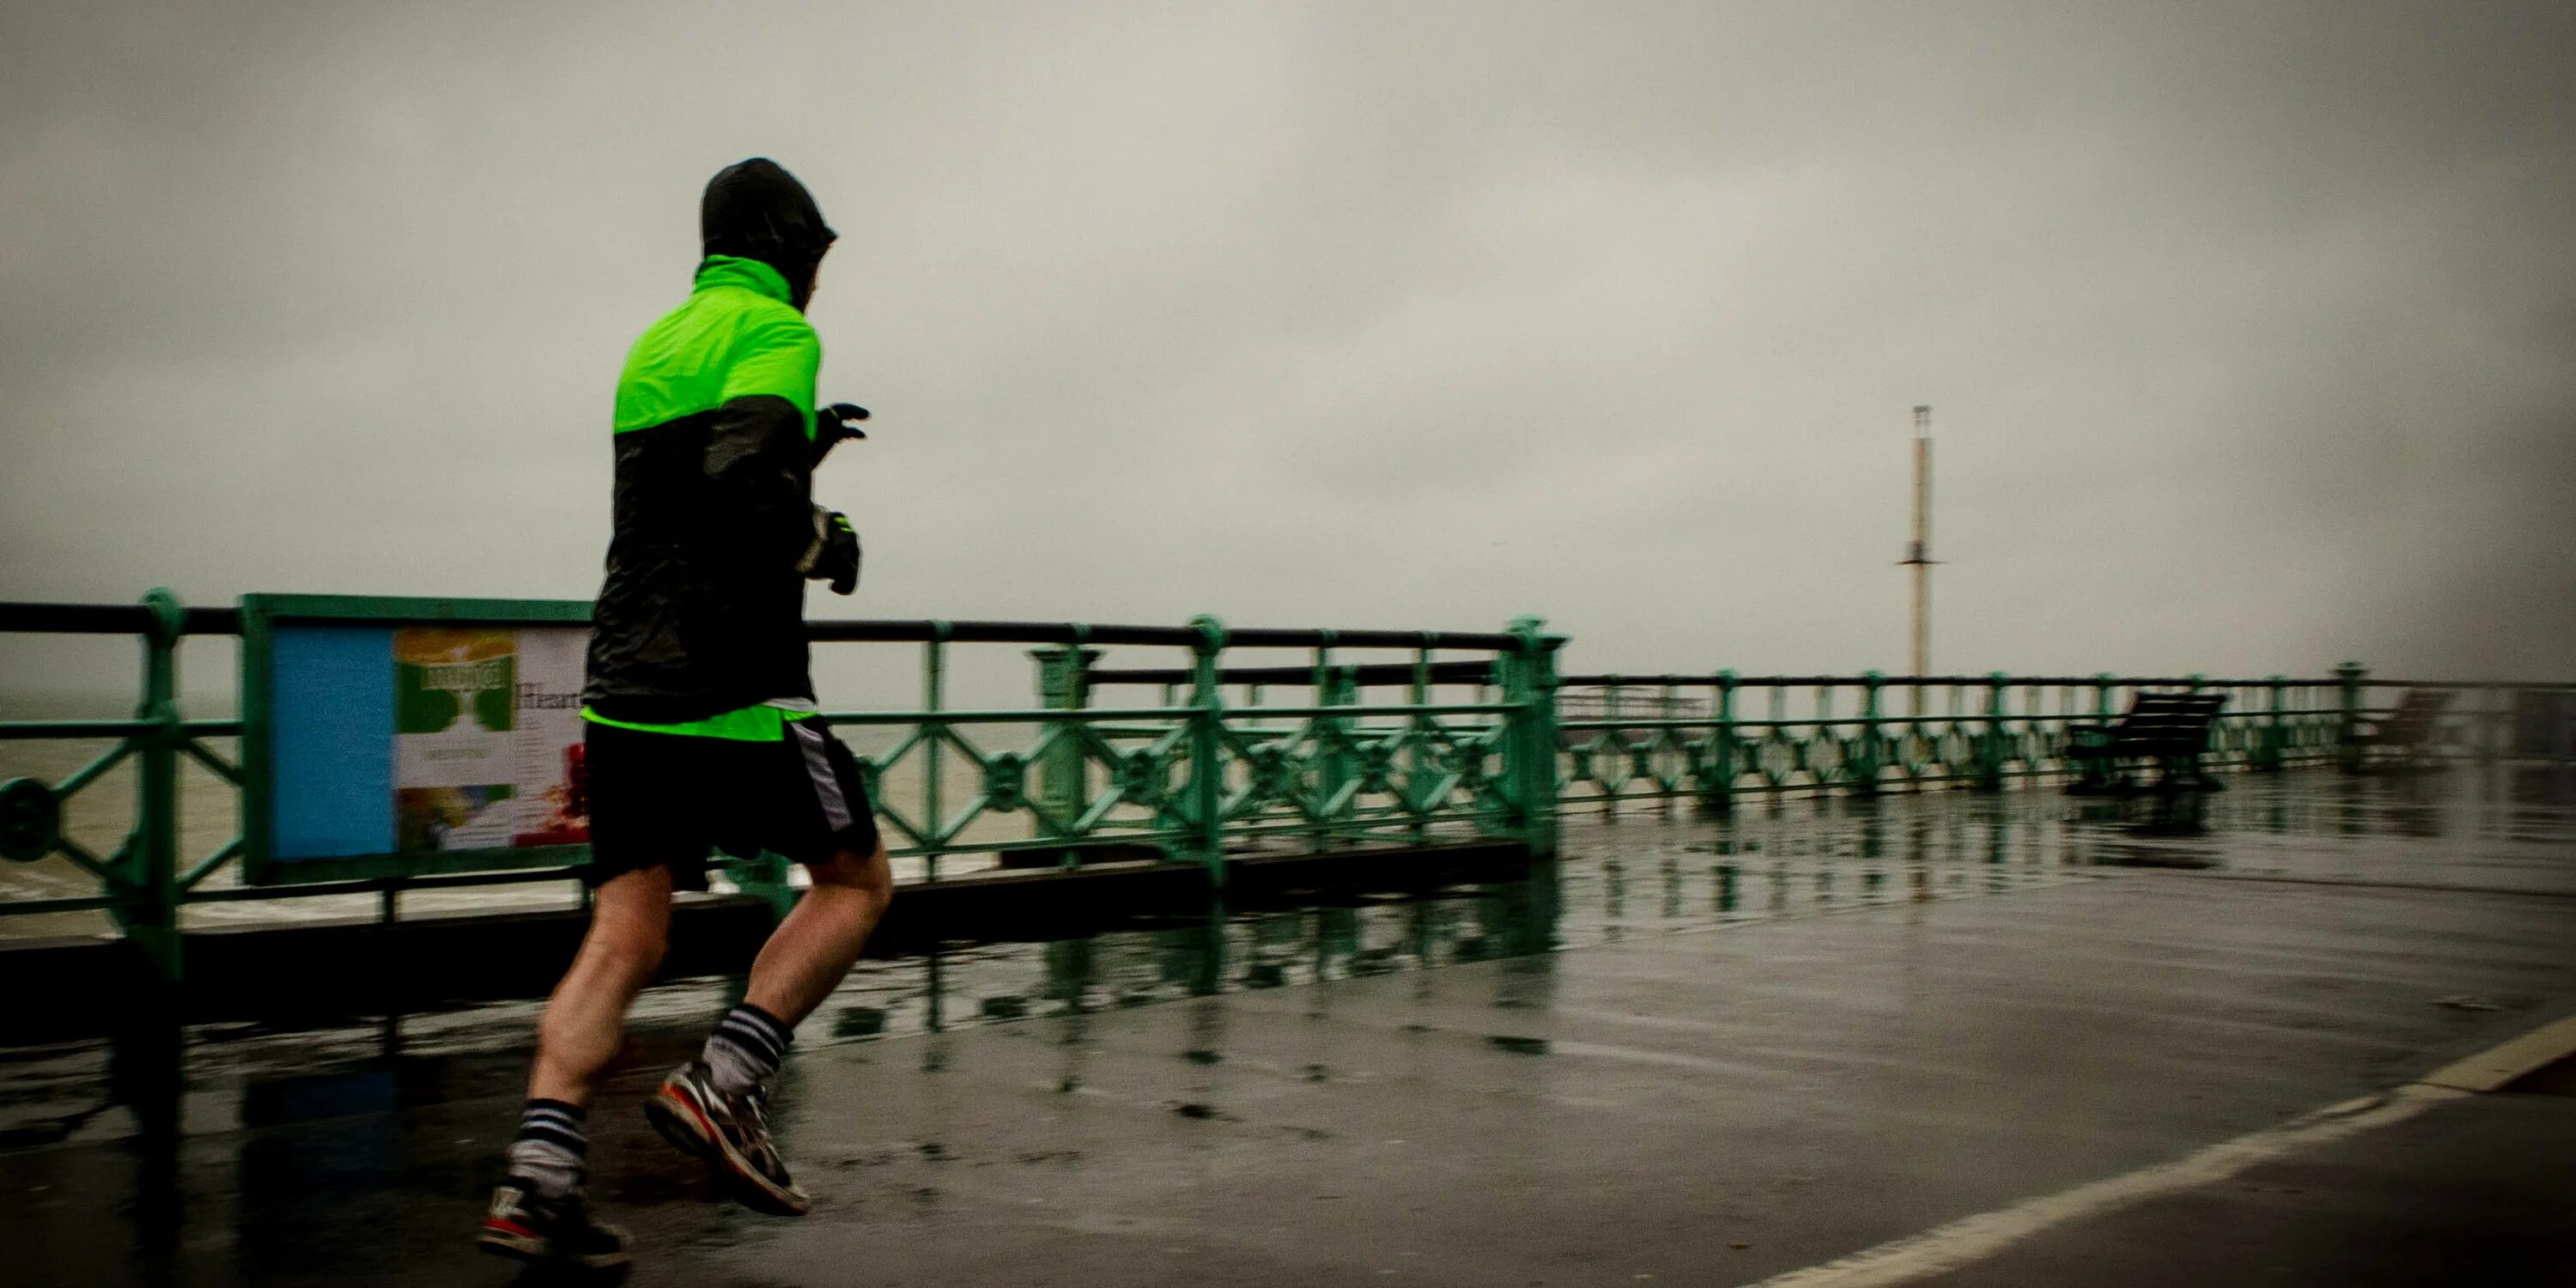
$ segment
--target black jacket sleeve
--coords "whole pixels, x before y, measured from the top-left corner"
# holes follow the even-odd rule
[[[710,535],[736,548],[748,567],[790,571],[812,541],[809,444],[806,416],[789,400],[769,394],[734,398],[715,410],[703,463],[712,513],[703,517],[716,528]]]

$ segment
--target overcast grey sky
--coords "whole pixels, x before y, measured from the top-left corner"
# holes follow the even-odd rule
[[[0,18],[0,597],[125,600],[158,583],[205,602],[256,589],[587,597],[607,538],[609,398],[625,345],[688,288],[699,186],[721,164],[766,153],[801,175],[842,234],[812,311],[826,348],[822,393],[876,407],[879,438],[836,459],[817,487],[868,539],[867,615],[1490,628],[1528,611],[1575,635],[1583,669],[1903,668],[1908,407],[1937,407],[1936,668],[2310,673],[2348,656],[2385,671],[2569,675],[2576,655],[2576,9],[2565,4],[1201,5],[128,5],[11,3]]]

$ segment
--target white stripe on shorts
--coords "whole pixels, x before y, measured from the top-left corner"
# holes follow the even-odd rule
[[[854,821],[824,745],[826,734],[807,724],[796,722],[787,726],[797,738],[803,750],[805,765],[830,829],[836,833],[851,827]]]

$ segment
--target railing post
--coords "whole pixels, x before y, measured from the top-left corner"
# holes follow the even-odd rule
[[[2229,715],[2223,703],[2219,713],[2210,720],[2201,746],[2192,761],[2193,769],[2202,775],[2205,782],[2207,770],[2202,761],[2218,757],[2224,746],[2224,728]],[[2195,672],[2186,677],[2186,693],[2198,695],[2207,687],[2206,673]]]
[[[1860,715],[1861,731],[1853,745],[1855,753],[1851,759],[1854,792],[1861,795],[1874,795],[1878,792],[1881,755],[1878,721],[1881,713],[1882,674],[1874,669],[1862,673],[1863,697]]]
[[[2334,668],[2333,674],[2340,687],[2340,707],[2338,723],[2338,757],[2341,768],[2349,774],[2361,769],[2363,753],[2359,731],[2363,685],[2366,670],[2360,663],[2347,661]]]
[[[1686,718],[1682,713],[1684,704],[1677,684],[1668,681],[1662,693],[1658,718],[1662,720],[1678,720]],[[1669,748],[1687,745],[1686,730],[1679,726],[1664,726],[1655,730],[1653,736],[1658,757]],[[1662,774],[1659,768],[1657,775],[1659,790],[1663,791],[1663,808],[1666,818],[1674,817],[1681,791],[1662,789]]]
[[[1616,723],[1622,715],[1624,685],[1622,675],[1609,675],[1603,688],[1602,719],[1611,723],[1610,727],[1600,735],[1613,750],[1609,760],[1624,779],[1629,755],[1626,734]],[[1600,781],[1603,817],[1613,819],[1618,815],[1622,793],[1611,788],[1607,781]],[[1594,759],[1592,772],[1598,780],[1613,771],[1603,769],[1599,759]]]
[[[151,619],[143,644],[142,694],[135,716],[152,727],[135,735],[137,768],[135,828],[127,841],[114,914],[127,940],[141,950],[155,975],[175,984],[184,974],[177,917],[178,811],[177,762],[185,735],[177,700],[177,654],[185,610],[173,592],[158,587],[143,597]]]
[[[1834,687],[1830,681],[1815,685],[1814,722],[1808,737],[1801,742],[1807,750],[1808,769],[1813,784],[1820,792],[1829,786],[1826,774],[1815,767],[1814,748],[1821,743],[1835,748],[1835,770],[1848,773],[1850,766],[1843,756],[1843,744],[1833,733],[1831,725]]]
[[[2008,675],[1998,670],[1988,675],[1987,733],[1980,741],[1976,779],[1972,787],[1980,791],[1997,791],[2002,787],[2005,747],[2008,736]]]
[[[1404,722],[1408,726],[1407,779],[1400,794],[1409,812],[1415,812],[1411,830],[1416,843],[1422,843],[1428,835],[1428,820],[1419,811],[1430,809],[1433,803],[1420,798],[1421,787],[1436,775],[1428,743],[1436,717],[1417,715]],[[1430,706],[1432,691],[1431,681],[1433,648],[1427,633],[1425,643],[1417,651],[1408,692],[1411,704],[1417,707]]]
[[[1519,813],[1524,842],[1533,858],[1553,858],[1558,850],[1558,804],[1556,690],[1553,656],[1562,639],[1541,634],[1542,618],[1524,617],[1513,620],[1508,629],[1518,645],[1503,657],[1504,701],[1516,708],[1507,717],[1506,772]]]
[[[1731,814],[1734,782],[1739,772],[1735,726],[1735,701],[1738,680],[1737,673],[1731,669],[1722,669],[1716,675],[1714,745],[1712,749],[1714,788],[1703,795],[1704,804],[1720,815]]]
[[[792,910],[799,897],[789,881],[788,862],[781,856],[773,852],[764,851],[736,862],[731,869],[732,877],[739,892],[767,903],[773,923],[783,920]]]
[[[1494,664],[1502,702],[1511,708],[1500,717],[1503,727],[1501,741],[1503,790],[1512,810],[1511,825],[1515,833],[1528,842],[1535,813],[1528,762],[1531,752],[1529,726],[1533,717],[1534,673],[1529,640],[1520,637],[1512,649],[1498,654]]]
[[[1356,759],[1349,742],[1356,726],[1350,717],[1336,715],[1318,722],[1319,741],[1325,746],[1318,772],[1318,813],[1321,818],[1316,836],[1319,850],[1332,839],[1332,823],[1340,816],[1333,806],[1357,776]],[[1359,694],[1356,666],[1332,663],[1332,632],[1325,631],[1325,642],[1314,653],[1316,705],[1327,707],[1358,706]],[[1356,794],[1343,808],[1356,808]]]
[[[1076,734],[1078,719],[1066,717],[1038,767],[1040,811],[1033,811],[1036,836],[1043,838],[1070,838],[1070,829],[1049,820],[1049,814],[1064,820],[1080,819],[1088,804],[1084,748]],[[1039,706],[1052,711],[1078,712],[1088,704],[1088,670],[1102,655],[1101,650],[1075,645],[1035,647],[1028,652],[1036,664],[1035,679]],[[1079,638],[1086,631],[1077,624],[1074,631]],[[1070,850],[1064,857],[1068,867],[1073,863]]]
[[[942,835],[943,775],[947,729],[937,716],[944,708],[945,651],[952,629],[946,619],[931,622],[931,638],[923,644],[923,709],[927,715],[927,726],[922,730],[923,772],[923,825],[928,843],[924,857],[925,882],[936,882],[939,878],[939,861],[947,839]]]
[[[2286,676],[2274,675],[2268,681],[2270,708],[2267,725],[2264,730],[2258,767],[2267,771],[2278,771],[2285,765],[2287,752],[2286,711]]]
[[[1211,615],[1194,616],[1190,624],[1199,636],[1193,647],[1193,683],[1190,746],[1190,851],[1207,869],[1211,886],[1222,889],[1226,879],[1222,818],[1224,775],[1221,757],[1222,696],[1219,681],[1219,660],[1228,633],[1221,621]]]
[[[2076,697],[2071,686],[2061,702],[2066,709],[2065,744],[2059,767],[2075,779],[2068,790],[2076,795],[2112,791],[2121,780],[2116,760],[2106,754],[2113,741],[2115,677],[2106,672],[2096,672],[2089,683],[2093,691],[2090,720],[2079,722],[2075,717]]]

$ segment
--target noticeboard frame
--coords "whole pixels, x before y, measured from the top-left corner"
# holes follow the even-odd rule
[[[273,854],[275,813],[274,718],[270,685],[276,627],[286,625],[515,627],[529,625],[588,624],[592,613],[591,601],[286,594],[262,593],[240,597],[241,795],[243,850],[241,870],[244,885],[261,886],[360,881],[398,881],[413,877],[560,867],[586,862],[591,848],[585,844],[281,859]]]

